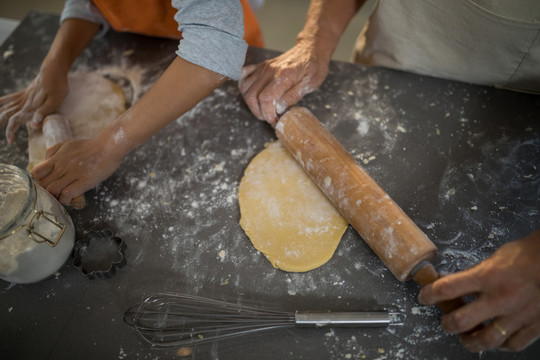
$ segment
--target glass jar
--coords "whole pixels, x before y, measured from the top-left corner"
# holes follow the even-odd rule
[[[13,283],[30,283],[39,281],[55,273],[64,263],[71,253],[74,243],[75,233],[73,223],[67,212],[57,199],[40,186],[30,177],[28,173],[12,165],[0,164],[0,278]]]

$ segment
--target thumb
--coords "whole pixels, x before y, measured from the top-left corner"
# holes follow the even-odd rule
[[[43,121],[45,117],[55,112],[57,107],[57,106],[54,105],[50,99],[47,99],[34,113],[30,122],[31,127],[34,128],[41,128],[42,124]]]

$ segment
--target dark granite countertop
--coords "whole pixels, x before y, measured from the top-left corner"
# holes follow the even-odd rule
[[[203,346],[186,358],[203,359],[537,359],[540,352],[540,341],[518,355],[492,351],[479,355],[466,352],[456,337],[443,332],[439,325],[439,310],[417,304],[418,285],[398,282],[351,227],[347,230],[333,258],[321,268],[305,273],[287,273],[276,269],[254,248],[240,227],[237,197],[238,184],[249,161],[276,136],[269,125],[254,118],[242,100],[235,82],[227,82],[200,104],[127,156],[117,172],[86,196],[88,205],[83,211],[70,210],[80,240],[86,232],[110,229],[127,244],[127,265],[109,279],[87,280],[70,260],[53,276],[36,284],[15,285],[0,281],[0,352],[5,359],[161,359],[178,357],[175,350],[159,350],[148,347],[122,319],[125,310],[157,291],[178,292],[291,311],[304,309],[361,310],[387,309],[404,311],[408,316],[404,326],[379,329],[289,329]],[[320,90],[307,96],[300,104],[310,109],[440,249],[434,264],[442,273],[463,270],[488,257],[502,244],[521,237],[540,227],[540,97],[442,80],[379,68],[369,68],[333,61],[329,76]],[[149,88],[175,56],[176,41],[112,33],[93,42],[77,61],[72,71],[96,71],[122,82],[131,103]],[[58,16],[31,12],[0,48],[0,95],[21,89],[33,79],[58,27]],[[2,135],[0,142],[0,162],[26,167],[26,131],[20,130],[16,144],[9,147]],[[250,48],[246,63],[259,62],[277,53],[264,49]]]

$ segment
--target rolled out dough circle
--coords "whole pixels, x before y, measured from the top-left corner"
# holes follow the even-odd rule
[[[69,93],[57,112],[64,115],[68,118],[74,139],[86,139],[94,137],[107,125],[115,120],[125,109],[125,98],[119,87],[113,82],[94,72],[78,72],[69,75],[68,81],[69,85]],[[29,159],[28,169],[30,170],[36,165],[45,159],[46,149],[44,136],[41,129],[34,129],[27,125],[28,135]]]
[[[239,203],[241,215],[240,224],[257,250],[264,254],[274,267],[293,272],[305,272],[316,268],[326,263],[333,255],[348,224],[323,193],[291,156],[279,141],[271,143],[250,162],[241,181],[239,189]]]

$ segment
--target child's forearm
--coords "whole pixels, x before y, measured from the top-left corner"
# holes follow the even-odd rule
[[[104,129],[98,136],[99,141],[110,155],[120,159],[140,144],[147,140],[170,123],[192,108],[226,80],[224,76],[216,73],[177,57],[149,91],[131,108],[124,113],[113,123]]]
[[[42,68],[50,67],[54,67],[59,70],[67,73],[75,60],[83,50],[92,40],[99,30],[101,25],[84,20],[78,19],[66,19],[61,25],[54,39],[50,49],[42,64]]]

